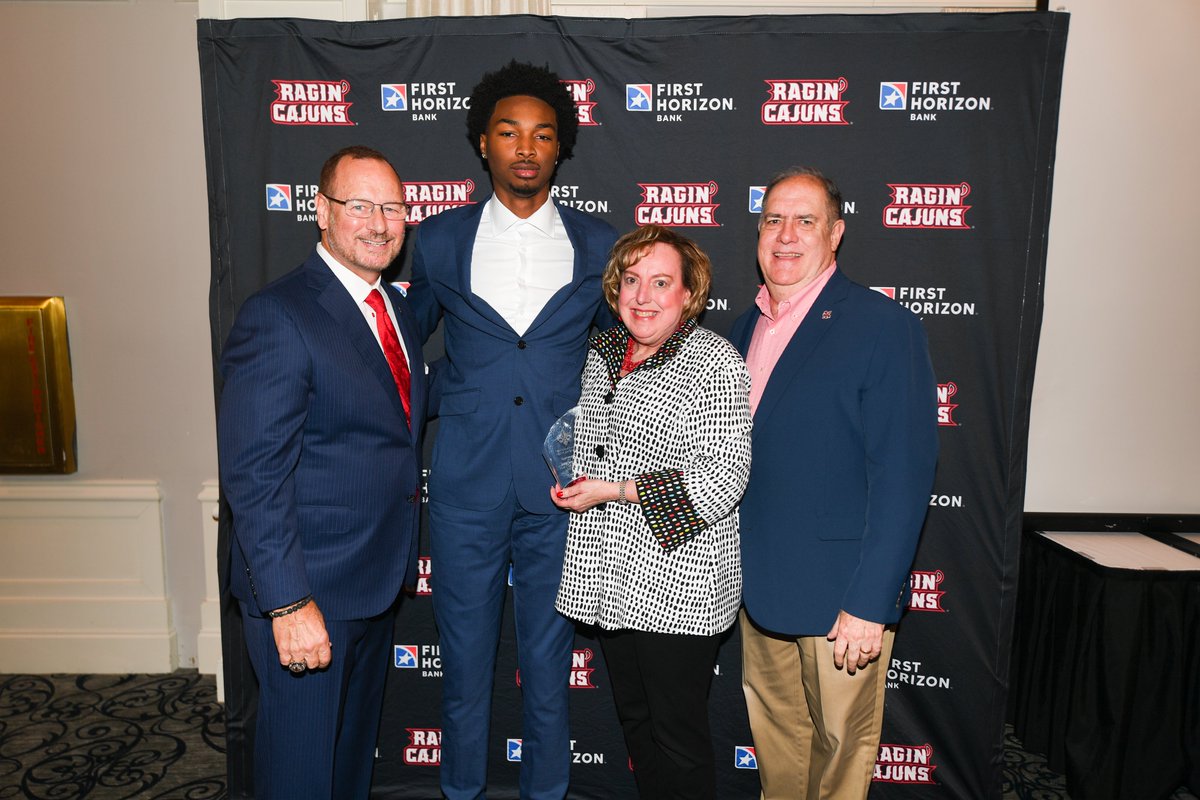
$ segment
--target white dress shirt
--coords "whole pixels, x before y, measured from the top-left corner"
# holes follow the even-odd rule
[[[341,264],[318,241],[316,248],[318,254],[349,293],[366,321],[382,352],[383,348],[378,331],[375,310],[365,302],[367,297],[373,290],[378,289],[383,297],[385,305],[404,354],[406,362],[411,363],[393,306],[387,292],[383,290],[381,278],[377,277],[375,282],[370,284]]]
[[[518,218],[493,195],[483,208],[472,254],[471,269],[471,291],[490,305],[519,334],[524,334],[551,297],[573,279],[574,251],[555,205],[549,200],[527,219]]]

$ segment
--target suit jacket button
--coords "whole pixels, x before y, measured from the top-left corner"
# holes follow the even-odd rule
[[[522,405],[524,401],[522,396],[518,396],[514,398],[514,405],[518,406]]]
[[[527,343],[524,339],[520,339],[517,344],[518,349],[524,349],[527,347]]]
[[[413,504],[416,502],[416,495],[414,494],[409,494],[406,499],[408,503]]]
[[[597,445],[595,448],[595,453],[598,458],[603,459],[605,455],[605,449],[603,445]]]

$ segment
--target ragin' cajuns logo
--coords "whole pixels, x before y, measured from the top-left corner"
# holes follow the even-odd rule
[[[418,574],[415,588],[414,595],[419,596],[427,596],[432,595],[432,588],[430,582],[432,573],[431,560],[430,556],[418,556]]]
[[[891,192],[892,202],[883,209],[883,225],[888,228],[931,229],[970,229],[964,216],[971,207],[963,202],[971,191],[970,185],[964,182],[959,184],[887,184]]]
[[[570,689],[594,689],[598,687],[592,682],[592,675],[594,668],[590,667],[590,663],[595,653],[589,648],[573,650],[572,659],[572,666],[569,681]]]
[[[346,100],[350,90],[350,83],[344,79],[337,81],[311,81],[271,80],[275,87],[276,98],[270,105],[270,118],[273,123],[281,125],[319,125],[348,126],[356,124],[349,119],[349,109],[353,103]]]
[[[409,738],[409,744],[403,748],[403,763],[407,765],[432,766],[440,766],[442,729],[406,728]]]
[[[910,573],[910,584],[911,592],[908,609],[916,611],[947,612],[942,605],[942,597],[946,593],[939,588],[945,576],[941,570],[931,571],[919,571],[915,570]]]
[[[590,667],[590,663],[595,653],[589,648],[577,649],[572,651],[572,663],[569,678],[569,689],[596,689],[597,687],[592,681],[592,675],[594,668]],[[520,672],[518,668],[515,673],[515,685],[521,686],[521,677]]]
[[[452,208],[472,204],[470,197],[476,186],[470,178],[458,181],[408,182],[404,183],[404,199],[409,208],[408,224],[418,224],[426,218]]]
[[[881,744],[874,769],[873,778],[875,782],[910,784],[934,784],[933,774],[936,769],[933,759],[934,752],[931,745],[912,746],[891,744]]]
[[[643,201],[635,207],[635,220],[637,225],[657,224],[666,226],[687,227],[718,226],[714,211],[721,205],[711,202],[718,191],[718,185],[714,180],[706,183],[639,183],[642,193]]]
[[[849,102],[842,99],[849,83],[843,76],[835,79],[814,79],[766,80],[769,99],[761,106],[761,121],[766,125],[848,125],[843,112]]]
[[[594,110],[597,104],[591,97],[596,88],[596,83],[592,78],[578,80],[559,80],[566,87],[574,102],[579,126],[595,126],[599,125],[594,116]]]
[[[937,421],[939,426],[957,427],[959,423],[954,419],[954,413],[960,404],[949,402],[958,393],[958,388],[955,382],[938,383],[936,390],[937,410]]]

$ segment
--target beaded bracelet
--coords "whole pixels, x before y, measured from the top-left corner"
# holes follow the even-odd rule
[[[313,598],[309,595],[285,608],[275,611],[269,611],[265,614],[269,618],[280,618],[291,614],[301,609],[310,603]]]

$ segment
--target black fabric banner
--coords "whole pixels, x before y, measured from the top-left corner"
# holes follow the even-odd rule
[[[1051,183],[1068,15],[1056,13],[709,17],[639,20],[512,17],[413,19],[365,24],[266,19],[198,22],[212,243],[211,320],[214,359],[242,302],[262,284],[300,264],[317,238],[314,207],[317,173],[326,156],[346,144],[368,144],[390,156],[405,182],[414,222],[451,207],[487,199],[490,184],[464,126],[468,95],[480,76],[514,58],[549,65],[571,87],[582,125],[575,158],[559,167],[556,198],[606,219],[622,232],[647,221],[679,227],[710,253],[716,270],[704,325],[723,334],[757,291],[756,222],[762,187],[776,171],[793,164],[817,165],[841,185],[847,229],[838,264],[849,276],[905,304],[924,321],[939,382],[941,463],[912,577],[914,592],[889,669],[886,719],[872,796],[895,798],[999,798],[1003,726],[1018,558],[1031,387],[1041,315]],[[375,777],[379,797],[438,797],[440,660],[429,598],[437,583],[437,565],[423,559],[423,592],[401,603]],[[636,796],[599,647],[581,631],[572,678],[573,760],[571,797],[608,799]],[[740,656],[736,631],[721,649],[711,699],[722,798],[756,798],[755,760],[740,688]],[[510,620],[506,623],[496,681],[489,796],[515,798],[520,748],[520,695]],[[395,281],[407,280],[407,264],[398,264]],[[251,691],[231,680],[227,692]]]

